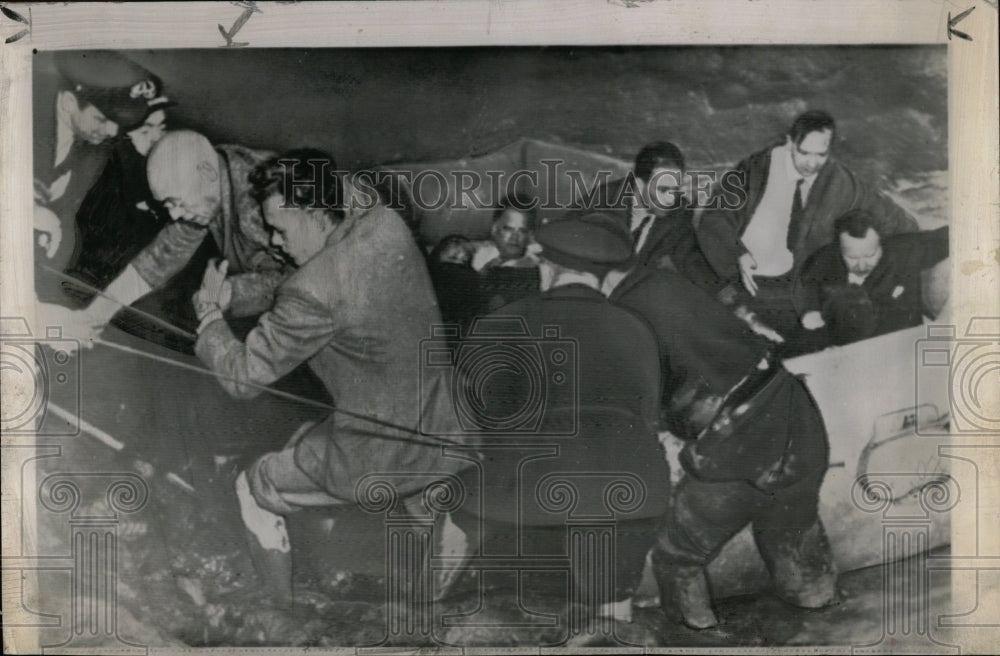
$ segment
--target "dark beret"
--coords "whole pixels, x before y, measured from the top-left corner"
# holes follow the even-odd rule
[[[65,86],[80,100],[95,106],[111,120],[119,124],[123,131],[133,128],[145,119],[153,102],[161,101],[162,85],[160,79],[145,68],[115,51],[97,50],[93,51],[60,51],[55,54],[56,65],[65,82]]]
[[[543,247],[542,256],[552,262],[578,270],[587,271],[602,275],[610,269],[630,264],[633,257],[633,247],[630,235],[626,227],[612,217],[601,213],[593,213],[552,222],[544,225],[535,232],[535,239]]]

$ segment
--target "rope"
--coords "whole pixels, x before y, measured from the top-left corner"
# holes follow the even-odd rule
[[[173,366],[231,382],[238,385],[252,388],[286,400],[311,406],[357,419],[382,427],[406,433],[409,437],[372,433],[373,438],[432,446],[453,445],[465,446],[462,442],[439,436],[429,436],[413,428],[400,425],[361,413],[354,412],[273,388],[269,386],[231,378],[208,369],[150,353],[131,347],[97,338],[93,341],[113,349]],[[197,335],[180,328],[157,316],[125,304],[105,292],[75,278],[44,264],[39,264],[40,268],[60,278],[70,281],[88,291],[106,298],[122,308],[146,319],[165,329],[193,341],[197,341]]]

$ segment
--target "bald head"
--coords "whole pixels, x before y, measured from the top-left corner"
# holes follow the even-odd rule
[[[218,212],[221,201],[219,156],[207,138],[193,131],[180,130],[166,134],[150,151],[147,166],[148,182],[154,197],[164,203],[173,219],[180,219],[205,225],[213,219]]]

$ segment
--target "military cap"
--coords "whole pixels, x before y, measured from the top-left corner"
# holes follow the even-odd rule
[[[147,117],[153,104],[157,110],[171,103],[161,96],[162,88],[161,80],[145,68],[115,51],[98,50],[75,52],[60,51],[55,54],[56,65],[65,81],[65,85],[79,100],[93,105],[125,131],[137,126]]]
[[[545,224],[535,232],[535,239],[543,248],[541,256],[551,262],[577,270],[590,272],[602,277],[608,270],[629,265],[633,258],[632,241],[626,228],[612,217],[602,213],[590,213]]]

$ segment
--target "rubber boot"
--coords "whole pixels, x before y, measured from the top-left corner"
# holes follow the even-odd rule
[[[265,549],[254,534],[248,531],[246,537],[253,565],[260,579],[262,590],[268,592],[271,597],[276,608],[291,608],[293,602],[292,581],[292,557],[290,551],[282,551],[275,549]]]
[[[702,630],[717,626],[718,620],[712,608],[710,591],[706,574],[703,567],[699,565],[683,565],[670,561],[661,551],[653,549],[652,558],[652,571],[660,592],[661,608],[668,618],[696,630]]]

